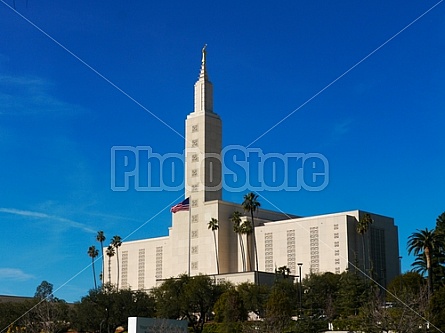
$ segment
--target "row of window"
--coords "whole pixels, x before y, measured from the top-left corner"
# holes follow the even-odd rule
[[[265,271],[268,272],[273,272],[273,234],[271,233],[265,233]]]
[[[128,263],[128,251],[123,251],[122,254],[122,263],[121,282],[123,288],[129,287],[127,285],[127,281]]]
[[[311,257],[310,268],[314,273],[318,273],[319,271],[319,243],[318,238],[319,236],[318,231],[318,227],[310,227],[310,240],[311,238],[310,251]]]
[[[161,279],[162,277],[162,265],[163,247],[161,246],[157,247],[156,248],[156,267],[155,278],[157,279]],[[140,286],[139,289],[140,289],[144,288],[143,287],[142,285],[142,288]]]
[[[295,272],[296,265],[295,264],[296,259],[295,256],[296,256],[295,251],[295,230],[287,230],[287,265],[290,270],[291,274],[294,274]]]

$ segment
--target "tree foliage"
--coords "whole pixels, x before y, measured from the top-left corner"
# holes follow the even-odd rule
[[[230,218],[230,220],[233,224],[233,230],[237,236],[239,240],[241,253],[243,269],[243,272],[246,271],[246,258],[244,244],[242,237],[244,233],[244,229],[242,223],[241,216],[242,216],[241,212],[235,210]]]
[[[104,232],[101,230],[97,232],[96,239],[100,244],[101,250],[101,280],[102,284],[104,284],[105,278],[105,270],[104,266],[105,266],[104,250],[104,246],[103,244],[106,239]]]
[[[160,286],[153,289],[152,294],[156,301],[156,317],[175,319],[187,319],[195,332],[199,333],[203,331],[203,326],[211,312],[213,307],[221,293],[221,288],[213,283],[212,279],[207,276],[201,275],[190,277],[184,274],[176,278],[172,278],[167,280]]]
[[[94,245],[92,246],[90,246],[87,252],[87,254],[91,257],[92,263],[93,277],[94,283],[94,287],[97,288],[96,274],[95,269],[95,258],[98,256],[99,252]]]
[[[259,285],[252,283],[248,282],[244,282],[237,286],[237,289],[244,304],[244,308],[249,312],[253,312],[256,316],[260,317],[264,317],[265,311],[266,303],[270,290],[269,286],[263,285]]]
[[[73,323],[75,323],[75,328],[79,331],[92,331],[114,332],[115,328],[119,326],[127,327],[128,317],[153,317],[155,312],[154,307],[154,300],[152,296],[142,291],[132,291],[128,289],[118,289],[114,286],[110,284],[105,284],[102,288],[90,290],[87,296],[83,297],[80,302],[75,303],[72,318]]]
[[[408,253],[411,254],[412,253],[417,256],[423,256],[425,259],[425,263],[426,269],[428,273],[428,289],[430,296],[433,292],[434,288],[433,284],[434,282],[434,276],[433,278],[434,271],[433,267],[435,262],[439,265],[439,257],[441,252],[443,252],[444,242],[444,235],[440,233],[435,232],[435,230],[429,230],[427,228],[423,230],[418,230],[409,236],[408,241]]]
[[[366,234],[370,226],[373,222],[371,215],[369,213],[365,213],[364,215],[360,217],[357,226],[356,231],[357,229],[357,233],[361,235],[362,243],[362,248],[363,268],[363,272],[362,272],[365,276],[367,273],[367,269],[370,263],[367,264],[366,254],[368,251],[368,257],[369,255],[369,251],[368,246],[366,246],[365,238],[365,234]]]
[[[24,330],[31,333],[38,333],[42,332],[53,333],[65,330],[69,327],[69,308],[65,301],[56,298],[53,294],[53,285],[47,281],[43,281],[36,289],[34,299],[29,299],[22,302],[0,303],[0,329],[2,333],[7,330],[10,332],[20,332]]]
[[[280,279],[282,280],[277,280],[271,289],[269,296],[266,303],[265,322],[269,332],[283,332],[292,324],[292,318],[296,313],[296,301],[298,298],[298,293],[296,285],[288,279]]]
[[[122,238],[118,235],[116,235],[112,238],[110,246],[111,245],[112,245],[116,252],[117,266],[117,280],[116,278],[117,283],[116,284],[119,289],[120,274],[119,255],[119,248],[122,244]]]
[[[328,273],[318,274],[311,273],[304,281],[304,308],[311,314],[326,314],[329,318],[333,318],[338,312],[334,305],[334,303],[338,295],[342,275],[326,272]]]
[[[44,280],[41,283],[36,289],[36,291],[34,297],[39,300],[43,300],[45,299],[50,300],[54,299],[53,290],[53,284],[49,283],[49,282]]]
[[[218,299],[213,309],[215,316],[215,320],[218,322],[223,323],[222,329],[226,332],[236,332],[240,326],[240,322],[241,323],[247,320],[248,314],[247,310],[245,309],[243,301],[239,293],[234,286],[229,286],[222,294]]]
[[[251,216],[252,228],[253,245],[254,253],[254,259],[249,262],[254,262],[254,267],[250,269],[258,271],[258,258],[256,242],[255,228],[254,217],[254,213],[258,210],[261,205],[259,201],[258,200],[258,195],[252,192],[250,192],[244,196],[244,201],[242,202],[242,206],[244,210],[244,211],[249,212]]]
[[[214,245],[216,262],[217,270],[217,274],[219,274],[219,265],[218,250],[216,236],[216,232],[219,228],[218,220],[215,218],[211,218],[211,219],[208,223],[208,229],[212,231],[214,241]]]

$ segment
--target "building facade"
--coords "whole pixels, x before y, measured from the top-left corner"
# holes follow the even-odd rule
[[[183,274],[195,275],[200,274],[214,275],[218,280],[229,280],[233,282],[257,281],[258,277],[252,270],[255,266],[252,237],[235,233],[230,218],[235,211],[243,212],[241,204],[222,201],[222,166],[220,160],[222,145],[222,125],[220,117],[213,111],[213,86],[209,79],[206,66],[206,51],[204,47],[202,54],[201,70],[195,86],[194,110],[187,117],[185,124],[186,141],[185,170],[185,197],[189,199],[190,209],[172,214],[172,223],[167,236],[134,241],[124,242],[119,250],[120,269],[119,286],[125,288],[147,290],[157,285],[165,279]],[[260,209],[255,213],[255,233],[258,257],[258,272],[273,273],[277,267],[288,266],[292,275],[326,272],[340,273],[346,270],[363,270],[383,286],[400,273],[398,241],[398,231],[392,218],[357,210],[317,216],[301,217]],[[356,232],[358,220],[368,213],[374,221],[363,237]],[[216,259],[213,232],[208,229],[208,222],[213,218],[218,220],[219,229],[215,231],[218,266]],[[117,263],[111,260],[112,283],[117,284]],[[241,217],[243,221],[251,218],[247,215]]]

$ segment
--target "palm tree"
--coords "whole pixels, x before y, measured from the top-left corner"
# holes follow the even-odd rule
[[[368,231],[369,227],[373,222],[373,221],[369,213],[365,213],[364,216],[359,219],[357,226],[357,231],[361,236],[362,240],[363,260],[363,274],[366,274],[366,261],[365,240],[365,235]]]
[[[108,257],[108,277],[109,281],[107,282],[111,283],[111,256],[112,258],[115,254],[114,246],[110,245],[107,247],[106,254]]]
[[[247,219],[241,224],[240,229],[241,239],[242,237],[242,235],[246,235],[247,247],[247,257],[249,260],[249,264],[251,272],[253,270],[249,244],[249,237],[252,233],[253,229],[252,227],[252,223],[248,220]]]
[[[120,271],[119,260],[119,248],[122,244],[122,239],[120,236],[116,235],[112,237],[111,244],[116,250],[117,262],[117,288],[119,288]]]
[[[100,242],[101,247],[102,265],[102,269],[101,273],[102,279],[102,285],[104,282],[105,277],[104,272],[104,256],[103,247],[103,243],[106,239],[106,238],[103,231],[98,231],[97,234],[96,239],[99,243]]]
[[[95,289],[97,289],[96,275],[95,270],[95,260],[94,260],[98,255],[99,252],[98,251],[95,247],[94,245],[92,246],[90,246],[87,252],[88,254],[92,259],[92,264],[93,274]]]
[[[282,276],[284,279],[288,278],[290,274],[290,268],[289,268],[286,266],[282,266],[276,269],[275,268],[275,273]]]
[[[216,238],[215,230],[216,232],[219,228],[218,221],[216,218],[211,218],[211,219],[208,223],[208,227],[209,231],[211,229],[213,233],[214,242],[216,259],[217,269],[217,274],[219,274],[219,263]]]
[[[427,228],[423,230],[416,229],[418,230],[408,237],[408,254],[414,253],[417,257],[419,254],[423,253],[426,263],[426,269],[428,273],[428,293],[430,297],[433,292],[433,268],[432,263],[433,259],[432,256],[434,252],[439,251],[442,246],[443,248],[443,238],[441,234],[436,233],[434,229],[430,230]]]
[[[242,233],[241,218],[242,214],[238,211],[234,211],[230,219],[233,224],[233,229],[236,234],[237,234],[240,244],[241,253],[243,266],[243,272],[247,271],[246,270],[246,262],[244,247],[244,243],[242,237]]]
[[[261,206],[257,199],[258,199],[258,195],[252,192],[250,193],[249,193],[244,196],[244,200],[242,204],[244,211],[246,211],[250,212],[251,216],[252,228],[254,250],[255,260],[255,270],[258,271],[258,257],[256,244],[255,229],[254,216],[254,212]]]
[[[412,267],[411,271],[414,272],[415,272],[423,276],[427,273],[427,265],[425,257],[423,254],[424,253],[419,253],[415,258],[411,265]]]

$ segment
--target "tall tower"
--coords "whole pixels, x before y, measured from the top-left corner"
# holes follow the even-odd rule
[[[202,59],[201,68],[198,80],[195,84],[194,89],[194,111],[187,116],[186,123],[186,142],[185,189],[185,196],[190,198],[190,203],[192,207],[197,207],[208,201],[222,199],[222,167],[221,160],[222,138],[222,126],[220,117],[213,110],[213,87],[208,77],[206,66],[206,45],[202,50]]]

